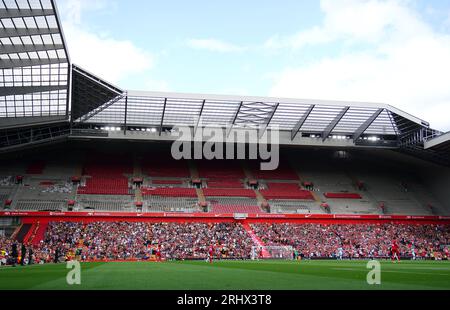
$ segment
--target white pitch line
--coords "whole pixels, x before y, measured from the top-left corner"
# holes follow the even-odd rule
[[[399,273],[414,274],[433,275],[449,276],[450,278],[450,274],[435,273],[417,272],[413,271],[409,272],[407,271],[389,270],[382,270],[381,273]],[[331,268],[334,270],[354,271],[359,271],[363,272],[367,271],[365,269],[353,268]]]

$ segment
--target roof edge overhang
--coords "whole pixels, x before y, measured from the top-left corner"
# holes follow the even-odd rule
[[[330,100],[310,99],[305,99],[282,97],[247,96],[229,95],[206,94],[196,93],[161,92],[153,91],[148,91],[128,90],[128,96],[145,97],[154,97],[180,99],[205,100],[237,101],[252,102],[262,102],[285,103],[294,103],[311,105],[342,106],[363,108],[386,109],[421,126],[429,128],[430,126],[429,122],[412,115],[388,104],[383,103],[351,101]]]
[[[434,138],[427,141],[425,141],[424,146],[425,149],[430,149],[441,145],[450,143],[450,132],[448,132],[446,133]]]

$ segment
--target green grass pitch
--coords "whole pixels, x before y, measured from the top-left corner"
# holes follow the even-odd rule
[[[14,289],[53,290],[135,290],[140,289],[151,290],[305,290],[341,289],[360,290],[399,289],[414,290],[418,289],[435,290],[450,290],[450,262],[414,261],[403,261],[395,264],[389,261],[381,261],[381,285],[368,285],[366,281],[367,274],[370,270],[366,268],[367,261],[222,261],[210,264],[203,261],[148,263],[144,262],[132,263],[81,263],[81,285],[69,286],[66,281],[68,270],[65,264],[36,265],[27,267],[0,267],[0,290]]]

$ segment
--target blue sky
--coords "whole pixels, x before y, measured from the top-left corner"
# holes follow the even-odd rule
[[[446,131],[450,129],[450,63],[450,0],[425,1],[405,0],[391,1],[373,0],[271,1],[267,0],[187,1],[117,0],[57,0],[73,62],[126,89],[287,97],[321,99],[352,100],[389,103],[430,122],[434,128]]]

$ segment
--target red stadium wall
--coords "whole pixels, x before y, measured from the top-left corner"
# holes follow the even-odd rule
[[[297,214],[249,214],[246,219],[240,220],[235,219],[233,214],[222,214],[194,213],[190,214],[168,213],[119,213],[97,212],[86,213],[74,212],[0,212],[0,217],[17,217],[21,218],[23,223],[34,223],[38,222],[43,223],[64,221],[67,222],[96,222],[101,221],[112,222],[117,221],[140,222],[199,222],[203,223],[218,222],[229,222],[242,221],[248,223],[308,223],[331,224],[351,224],[386,223],[421,224],[450,224],[450,216],[410,216],[388,215],[340,215],[318,214],[311,215]]]

